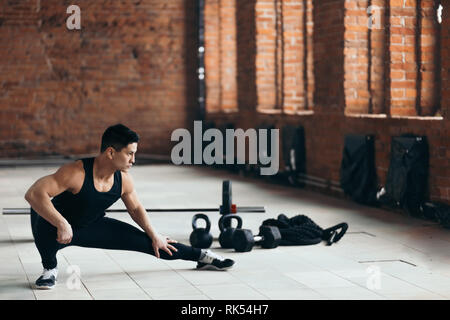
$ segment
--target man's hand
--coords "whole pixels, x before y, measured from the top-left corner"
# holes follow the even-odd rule
[[[158,234],[152,238],[152,246],[154,251],[157,258],[160,258],[159,249],[163,250],[169,254],[171,256],[173,255],[172,254],[171,250],[175,252],[179,251],[173,246],[169,244],[172,243],[177,243],[177,241],[175,240],[170,239],[167,237]]]
[[[73,233],[71,226],[67,221],[64,221],[57,229],[57,242],[61,243],[62,244],[68,244],[72,241]]]

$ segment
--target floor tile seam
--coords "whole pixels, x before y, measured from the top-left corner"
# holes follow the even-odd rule
[[[353,284],[357,287],[362,288],[374,293],[383,298],[388,298],[386,297],[381,295],[372,290],[368,289],[365,287],[356,282],[352,281],[351,280],[333,272],[333,270],[327,269],[325,269],[318,265],[313,263],[310,261],[308,261],[308,263],[319,268],[323,272],[328,272],[341,279],[352,283]],[[292,279],[309,288],[315,291],[314,288],[312,288],[309,286],[293,278]],[[316,291],[319,295],[323,296],[321,293]],[[337,287],[331,287],[334,288],[339,288]],[[346,287],[341,287],[344,288]]]
[[[311,290],[316,293],[324,299],[329,300],[331,299],[327,297],[322,294],[319,291],[315,290],[320,288],[314,288],[294,278],[287,276],[290,278],[296,282],[297,282],[305,287],[306,289]],[[328,272],[333,273],[328,270],[318,267],[322,270],[318,271],[313,271],[316,272]],[[328,288],[345,288],[347,287],[341,287],[332,286]],[[342,279],[348,281],[348,280],[337,275],[335,276],[337,276]],[[326,288],[328,287],[320,287],[322,288]],[[334,275],[336,274],[332,274]],[[349,282],[351,282],[350,280]]]
[[[207,297],[210,300],[215,300],[212,297],[198,287],[197,285],[190,281],[185,277],[177,271],[174,269],[177,274],[178,274],[184,279],[188,282],[197,290],[203,295]]]
[[[392,274],[386,272],[382,272],[386,275],[390,276],[408,284],[418,288],[429,292],[429,293],[438,295],[444,298],[448,299],[448,298],[437,293],[426,289],[416,285],[410,282],[403,279],[397,277]],[[379,293],[375,290],[372,290],[368,288],[363,286],[357,282],[353,281],[351,277],[349,279],[345,279],[355,284],[360,287],[376,294],[384,298],[392,300],[391,299],[389,296]],[[339,276],[338,274],[335,275]]]
[[[419,271],[427,274],[431,272],[435,275],[437,274],[439,276],[450,279],[450,275],[443,274],[440,272],[434,272],[431,270],[423,266],[418,264],[414,264],[414,265],[410,266],[418,269],[414,271]],[[374,263],[391,262],[396,262],[407,263],[405,264],[411,265],[412,263],[409,262],[404,259],[399,259],[387,260],[383,260],[379,259],[381,260],[370,261]],[[399,273],[389,272],[382,272],[390,276],[395,277],[403,281],[414,284],[410,282],[397,277],[398,276],[395,275]]]
[[[164,263],[177,274],[186,281],[190,284],[201,294],[205,296],[210,300],[214,300],[214,299],[199,288],[198,288],[196,284],[195,284],[191,281],[190,280],[183,276],[183,274],[179,272],[179,270],[173,267],[168,263],[165,260]],[[192,270],[194,270],[193,268]]]
[[[381,294],[376,292],[376,291],[368,289],[367,287],[362,286],[357,283],[354,283],[357,285],[349,288],[354,288],[363,289],[367,291],[367,292],[375,295],[381,298],[388,299],[389,299],[388,297],[384,296]],[[347,289],[344,287],[324,287],[320,288],[325,290],[328,289],[338,289],[336,288]],[[374,299],[370,299],[368,300],[372,300]],[[341,298],[340,298],[341,300],[343,299]],[[327,298],[330,299],[332,298]],[[358,300],[360,299],[355,299]]]
[[[181,277],[184,279],[194,287],[202,294],[206,296],[211,300],[215,300],[205,292],[199,288],[198,287],[198,286],[182,275],[178,270],[174,268],[169,265],[170,268],[174,271]],[[246,283],[245,283],[240,279],[236,277],[233,273],[229,273],[232,277],[236,279],[241,284],[243,284],[249,287],[265,297],[270,300],[271,299],[264,294],[260,292],[255,288]]]
[[[405,240],[400,239],[397,237],[393,236],[389,233],[384,235],[384,234],[371,233],[374,235],[374,236],[384,241],[390,242],[394,242],[393,244],[413,250],[425,255],[428,256],[426,252],[422,251],[421,249],[415,248],[411,246],[407,243],[405,243]]]
[[[407,243],[405,243],[406,239],[402,239],[402,237],[406,235],[409,231],[391,231],[384,234],[384,236],[379,237],[387,241],[395,241],[396,243],[423,253],[426,254],[421,249],[413,247]],[[445,242],[450,242],[450,240],[444,239],[440,237],[436,237],[437,240]],[[400,234],[400,238],[398,235],[396,237],[396,234]]]
[[[242,284],[247,286],[253,290],[260,294],[269,300],[273,300],[272,299],[262,292],[259,291],[259,290],[248,283],[244,282],[234,274],[232,273],[230,273],[231,276],[237,280]]]
[[[5,219],[4,218],[5,223],[9,238],[13,245],[18,258],[23,271],[27,279],[28,283],[29,286],[36,301],[37,299],[37,297],[33,289],[31,280],[30,279],[23,264],[22,260],[18,254],[17,253],[18,252],[16,246],[15,242],[11,234],[9,229],[7,220]]]
[[[400,278],[393,273],[388,271],[383,271],[383,273],[403,282],[407,283],[416,287],[422,289],[431,293],[441,295],[437,293],[422,287],[410,282],[410,281]],[[354,283],[360,287],[367,289],[372,292],[376,293],[377,294],[376,292],[365,287],[360,285],[359,283],[351,281],[350,279],[347,279],[334,272],[332,271],[334,270],[326,270],[336,275],[337,276],[346,280]],[[415,266],[425,271],[427,270],[419,266]],[[440,295],[442,296],[441,297],[445,298],[447,297]],[[399,259],[397,260],[401,262],[401,259]],[[380,295],[381,296],[387,298],[387,297]]]
[[[349,255],[344,252],[343,254],[339,255],[336,256],[338,257],[342,257],[353,262],[357,263],[361,263],[361,260],[354,257],[356,256],[352,255]],[[389,260],[398,261],[406,263],[411,264],[408,260],[404,259],[401,259],[404,257],[396,258],[393,257],[392,259],[387,259]],[[414,248],[409,247],[405,245],[401,245],[404,247],[413,250],[417,251],[424,254],[428,257],[429,257],[427,254],[420,251]],[[427,270],[427,269],[422,267],[421,265],[417,264],[414,261],[414,265],[422,270]],[[364,252],[358,252],[360,253],[364,253],[368,251],[362,251]],[[388,260],[386,259],[377,259],[380,260]],[[400,254],[403,254],[405,252],[400,252]],[[448,277],[450,276],[443,275],[443,276]],[[382,252],[385,250],[384,249],[380,251]]]
[[[386,273],[395,278],[399,280],[407,283],[413,286],[426,291],[430,293],[435,294],[443,298],[448,299],[450,298],[445,296],[444,296],[439,293],[432,291],[430,290],[432,289],[428,289],[416,284],[412,283],[408,280],[403,279],[391,273]]]
[[[143,288],[139,285],[139,284],[117,261],[117,260],[106,251],[105,250],[105,254],[116,264],[117,264],[122,271],[123,272],[137,285],[144,294],[152,300],[154,300],[152,296],[148,294],[148,292]]]
[[[95,300],[94,296],[92,294],[86,285],[81,277],[75,273],[76,277],[78,278],[80,282],[83,286],[89,295],[91,299],[91,300]],[[67,257],[63,254],[61,254],[64,259],[68,265],[69,266],[71,266],[71,264]]]
[[[350,278],[346,278],[330,270],[329,272],[330,272],[335,275],[339,277],[356,285],[356,287],[358,287],[366,290],[377,295],[382,298],[389,299],[389,298],[383,295],[382,294],[368,288],[367,289],[367,285],[365,286],[364,286],[357,282],[351,280],[351,276]]]
[[[37,295],[36,297],[35,291],[32,286],[32,281],[26,272],[25,267],[24,267],[21,259],[20,256],[18,257],[20,262],[21,262],[21,265],[27,279],[29,285],[34,297],[35,297],[35,300],[37,300]]]

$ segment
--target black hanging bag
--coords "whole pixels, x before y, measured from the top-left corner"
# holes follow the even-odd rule
[[[423,209],[427,187],[429,162],[428,145],[426,137],[409,135],[398,136],[392,137],[391,148],[391,158],[387,176],[385,189],[386,193],[383,197],[383,202],[387,202],[396,207],[402,208],[407,212],[413,216],[424,218]]]
[[[363,204],[374,205],[376,204],[377,178],[374,158],[375,156],[374,137],[370,135],[355,135],[351,134],[345,136],[342,163],[341,161],[340,176],[340,180],[341,186],[345,193],[355,201]]]

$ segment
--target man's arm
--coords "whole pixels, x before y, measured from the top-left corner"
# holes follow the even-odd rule
[[[166,251],[169,255],[173,255],[172,254],[171,250],[176,252],[178,250],[169,243],[176,243],[177,241],[173,240],[160,236],[152,226],[148,217],[147,213],[145,209],[138,199],[136,191],[133,186],[133,182],[130,175],[126,172],[122,172],[122,188],[123,192],[121,197],[126,207],[128,212],[132,218],[146,233],[152,240],[152,245],[155,252],[156,257],[159,258],[159,249]]]
[[[57,241],[64,244],[70,243],[73,234],[71,227],[67,220],[58,212],[51,201],[51,198],[69,189],[77,188],[80,175],[80,165],[77,163],[72,163],[63,166],[60,168],[53,174],[38,179],[28,190],[25,195],[25,199],[37,213],[51,224],[57,228],[58,232]]]

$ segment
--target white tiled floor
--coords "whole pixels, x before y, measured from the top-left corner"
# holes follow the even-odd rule
[[[303,213],[325,228],[341,222],[349,223],[349,230],[340,242],[330,247],[324,245],[279,247],[271,250],[255,249],[248,253],[237,253],[230,249],[221,249],[217,242],[219,213],[207,213],[212,222],[212,232],[215,237],[212,249],[218,253],[236,260],[235,267],[227,272],[197,271],[192,261],[163,261],[142,253],[73,247],[65,248],[58,253],[59,273],[57,287],[52,291],[34,290],[33,283],[41,272],[40,258],[32,239],[28,215],[0,215],[0,299],[100,299],[115,300],[140,299],[197,300],[210,299],[243,300],[341,299],[358,300],[399,299],[450,299],[450,231],[430,222],[411,218],[401,214],[358,205],[352,202],[326,196],[301,189],[286,187],[209,169],[157,165],[153,166],[137,166],[131,170],[139,196],[144,206],[151,208],[178,207],[218,207],[221,201],[221,185],[224,178],[232,181],[234,203],[243,206],[265,206],[267,210],[265,214],[241,213],[245,227],[256,231],[263,220],[277,217],[281,212],[290,217]],[[0,207],[25,207],[24,193],[35,179],[55,171],[56,167],[26,168],[0,168]],[[150,213],[151,221],[159,232],[188,245],[193,213]],[[134,224],[126,213],[116,213],[109,216]],[[123,204],[119,201],[113,207],[123,209]]]

